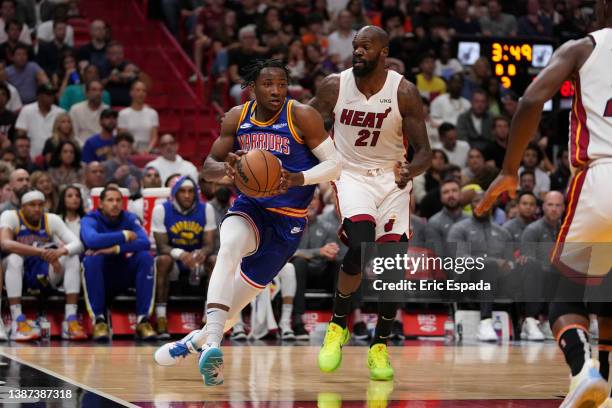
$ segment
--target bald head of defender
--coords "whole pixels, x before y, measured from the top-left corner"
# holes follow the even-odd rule
[[[353,72],[356,77],[365,77],[377,70],[384,70],[386,58],[389,52],[389,35],[382,29],[375,26],[365,26],[357,32],[353,40]]]

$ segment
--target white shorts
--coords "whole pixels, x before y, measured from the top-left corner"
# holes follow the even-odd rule
[[[340,179],[332,183],[337,199],[337,206],[342,220],[347,219],[354,221],[370,221],[376,225],[376,240],[381,242],[388,241],[398,241],[403,234],[409,236],[410,220],[410,194],[412,187],[412,180],[403,190],[397,187],[393,170],[375,171],[369,176],[365,171],[360,173],[343,168]]]
[[[612,246],[612,207],[609,202],[612,195],[612,159],[601,159],[592,163],[589,167],[577,172],[570,181],[567,193],[567,203],[566,214],[552,256],[553,263],[562,271],[574,276],[581,275],[600,277],[608,274],[612,266],[612,258],[610,250]]]

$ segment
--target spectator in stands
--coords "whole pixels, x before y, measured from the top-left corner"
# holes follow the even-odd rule
[[[352,14],[347,10],[343,10],[338,14],[337,21],[337,29],[329,35],[329,43],[328,54],[336,65],[342,69],[352,67],[352,59],[353,51],[352,42],[356,33],[356,31],[352,29],[353,23]]]
[[[52,133],[55,120],[60,113],[66,113],[53,103],[55,98],[56,90],[50,84],[39,85],[36,89],[37,99],[38,100],[23,107],[17,119],[15,126],[17,131],[25,134],[29,136],[32,143],[31,153],[33,157],[37,156],[42,153],[45,142]]]
[[[447,245],[447,235],[452,225],[468,217],[462,212],[461,197],[461,187],[456,179],[450,177],[443,180],[439,188],[440,200],[443,206],[442,210],[433,215],[426,224],[425,237],[425,241],[434,251],[437,256],[443,257],[452,255],[449,251]]]
[[[10,92],[10,96],[7,103],[6,108],[12,112],[17,113],[23,106],[21,98],[17,89],[13,85],[8,82],[6,68],[6,64],[4,60],[0,60],[0,84],[6,85]]]
[[[424,198],[427,192],[438,189],[443,171],[448,163],[448,159],[446,155],[442,150],[433,148],[432,151],[432,164],[426,172],[418,176],[413,179],[413,190],[415,199],[417,204]]]
[[[349,1],[345,9],[350,12],[352,16],[353,23],[352,27],[354,30],[358,30],[367,25],[371,25],[370,19],[366,13],[366,11],[361,0],[349,0]]]
[[[440,148],[441,145],[438,128],[435,126],[431,117],[430,106],[430,102],[427,98],[421,97],[422,104],[423,108],[423,114],[427,133],[431,148]]]
[[[42,22],[36,29],[36,36],[38,41],[50,42],[54,40],[55,32],[55,25],[56,21],[62,21],[67,22],[68,18],[68,7],[62,4],[55,7],[53,19]],[[74,47],[74,30],[72,26],[66,23],[65,44],[70,47]]]
[[[44,206],[49,211],[54,211],[59,201],[59,199],[56,187],[48,173],[43,171],[34,171],[31,175],[30,179],[32,188],[33,188],[43,193],[45,197],[45,201]]]
[[[21,297],[24,284],[29,289],[45,291],[58,288],[62,280],[66,295],[65,317],[62,327],[62,338],[72,340],[85,340],[87,335],[77,319],[77,307],[80,290],[80,268],[79,255],[83,250],[83,246],[77,237],[68,228],[58,215],[44,212],[44,196],[40,191],[31,190],[20,196],[20,211],[5,211],[0,218],[1,249],[9,255],[4,259],[3,268],[6,272],[6,286],[12,320],[11,340],[30,341],[40,337],[40,329],[34,321],[27,320],[21,309]]]
[[[143,176],[141,182],[141,193],[135,196],[131,197],[128,203],[128,210],[139,218],[139,220],[144,221],[144,200],[142,196],[142,190],[150,188],[158,188],[162,187],[162,181],[158,171],[152,167],[145,166],[143,172]]]
[[[90,26],[90,35],[91,41],[79,48],[77,56],[79,63],[85,61],[97,67],[99,71],[107,64],[106,55],[106,51],[108,38],[107,35],[107,28],[105,22],[101,20],[93,20]]]
[[[6,177],[2,176],[1,178],[0,176],[0,205],[5,203],[6,202],[10,201],[11,196],[12,192],[10,186],[10,181],[8,177]]]
[[[9,147],[4,149],[0,150],[0,161],[7,164],[12,166],[13,168],[16,164],[16,156],[13,147]]]
[[[519,182],[519,190],[521,191],[530,192],[535,195],[536,178],[535,174],[536,173],[532,170],[527,169],[520,173]]]
[[[240,5],[237,16],[238,26],[243,27],[250,25],[255,25],[259,23],[261,16],[258,10],[258,4],[256,0],[241,0]]]
[[[78,85],[82,83],[81,75],[78,70],[78,66],[74,56],[71,52],[63,53],[60,58],[60,62],[58,68],[51,77],[51,81],[54,87],[59,88],[58,95],[63,95],[67,88],[74,85]]]
[[[81,187],[83,193],[82,195],[85,199],[84,205],[87,212],[92,208],[92,204],[90,194],[92,189],[95,188],[104,187],[106,181],[105,170],[102,164],[97,161],[89,162],[85,167],[84,182],[84,186]]]
[[[106,53],[107,59],[103,67],[99,68],[99,72],[105,87],[110,93],[112,106],[129,106],[131,101],[130,92],[133,83],[139,79],[140,75],[140,70],[124,58],[124,49],[123,45],[117,42],[112,42],[108,44]]]
[[[41,169],[32,161],[32,157],[30,153],[31,148],[31,144],[29,139],[25,134],[20,134],[15,137],[13,149],[15,153],[15,162],[16,168],[20,168],[24,169],[30,173]]]
[[[430,24],[431,20],[435,17],[435,11],[434,7],[433,0],[422,0],[419,5],[413,19],[413,25],[416,35],[419,40],[423,40],[428,36],[430,29]]]
[[[17,0],[2,0],[0,6],[1,17],[0,18],[0,45],[8,41],[10,37],[8,33],[9,27],[11,21],[19,22],[19,29],[17,39],[21,42],[27,45],[32,45],[32,40],[30,31],[26,25],[16,18]]]
[[[153,150],[157,146],[158,140],[159,117],[157,111],[145,104],[147,93],[147,87],[145,83],[141,81],[135,81],[132,86],[130,93],[132,101],[131,106],[120,111],[118,118],[118,132],[127,131],[133,135],[135,142],[135,150],[140,153],[147,153]]]
[[[465,183],[472,181],[483,172],[483,170],[486,165],[483,152],[480,149],[472,147],[469,151],[466,163],[468,165],[462,169],[463,179]]]
[[[61,20],[53,20],[53,37],[51,41],[40,41],[38,45],[37,57],[36,60],[50,78],[59,70],[62,56],[72,52],[72,47],[66,43],[67,24],[65,19]]]
[[[15,113],[8,109],[7,104],[10,98],[10,91],[6,84],[0,82],[0,148],[6,148],[11,146],[11,142],[14,138],[15,128],[15,124],[17,116]]]
[[[55,213],[60,216],[68,228],[72,231],[75,236],[80,237],[80,223],[85,214],[84,205],[81,189],[75,185],[69,185],[60,191],[59,203],[56,209]]]
[[[86,140],[83,148],[82,157],[83,162],[88,163],[95,161],[101,162],[111,159],[113,154],[113,148],[112,150],[114,134],[117,123],[118,112],[108,108],[105,108],[100,114],[100,126],[101,130],[98,134],[94,134]]]
[[[121,187],[128,188],[132,194],[138,192],[142,173],[138,167],[131,163],[129,159],[133,152],[134,138],[129,132],[120,132],[115,138],[113,142],[113,158],[103,162],[106,176],[106,182],[115,181]]]
[[[471,147],[477,147],[482,150],[486,149],[489,144],[493,141],[492,128],[493,120],[491,116],[488,112],[488,98],[487,94],[484,90],[480,89],[473,92],[470,110],[459,115],[457,122],[457,134],[459,139],[469,142]]]
[[[19,35],[24,25],[15,20],[10,20],[5,29],[8,36],[8,40],[0,45],[0,58],[4,60],[9,65],[14,64],[14,54],[17,48],[21,46],[27,50],[27,56],[30,61],[34,60],[34,55],[33,48],[28,44],[23,43],[19,39]]]
[[[435,63],[435,57],[433,53],[428,53],[421,59],[420,66],[421,73],[416,76],[416,86],[422,96],[432,101],[439,95],[446,93],[446,85],[443,79],[434,75]]]
[[[481,27],[477,19],[475,19],[468,14],[469,2],[466,0],[455,0],[454,15],[451,17],[449,22],[451,35],[478,35],[481,31]]]
[[[539,0],[527,0],[527,13],[518,19],[518,35],[528,37],[552,37],[553,33],[553,28],[552,21],[547,17],[541,14],[540,11]]]
[[[54,152],[61,142],[66,141],[72,141],[78,143],[75,137],[73,126],[70,116],[64,112],[56,116],[51,136],[46,140],[43,151],[45,166],[48,167],[51,161]]]
[[[526,191],[522,191],[517,198],[518,206],[518,215],[515,217],[507,221],[503,224],[503,228],[509,232],[515,245],[514,248],[515,250],[519,249],[522,235],[526,227],[534,221],[537,209],[537,199],[533,193]]]
[[[473,211],[471,216],[454,224],[448,232],[447,241],[456,245],[456,257],[483,257],[485,268],[481,271],[473,270],[471,275],[465,275],[470,281],[475,282],[481,279],[491,284],[491,293],[481,293],[483,297],[480,306],[480,321],[476,338],[480,341],[490,342],[497,341],[497,336],[493,327],[492,316],[492,310],[493,306],[492,299],[497,293],[498,285],[497,280],[511,272],[514,266],[511,260],[513,250],[507,245],[513,241],[510,235],[504,228],[491,222],[491,211],[478,217]],[[471,207],[475,209],[482,198],[484,193],[477,193],[472,200]]]
[[[152,218],[152,230],[154,234],[157,249],[156,266],[157,277],[156,288],[155,310],[157,319],[157,333],[159,338],[170,338],[167,328],[166,307],[168,297],[171,272],[176,275],[185,274],[191,277],[198,276],[202,273],[210,255],[214,248],[214,237],[217,226],[213,207],[199,201],[200,192],[195,180],[188,176],[182,176],[171,189],[171,200],[167,200],[162,204],[155,205]]]
[[[294,301],[293,315],[292,319],[294,332],[298,340],[309,340],[309,333],[305,330],[302,317],[305,312],[305,292],[308,287],[312,288],[325,289],[328,293],[333,289],[335,280],[340,268],[342,258],[347,248],[340,243],[334,225],[324,220],[319,216],[320,202],[320,192],[317,190],[308,208],[308,227],[304,232],[294,258],[290,261],[295,266],[297,286]]]
[[[19,197],[24,193],[30,188],[30,174],[26,170],[22,169],[15,169],[10,175],[9,179],[9,183],[11,191],[11,197],[9,201],[3,203],[0,207],[0,214],[8,210],[14,210],[19,209]]]
[[[68,112],[73,105],[87,100],[86,95],[85,84],[95,80],[99,80],[98,68],[94,64],[89,64],[82,69],[82,81],[78,84],[68,85],[60,97],[60,107]],[[102,94],[102,103],[110,106],[111,102],[110,93],[105,89]]]
[[[457,131],[454,125],[445,122],[441,124],[438,130],[440,137],[441,145],[440,149],[448,158],[449,163],[454,164],[463,169],[467,164],[468,153],[470,149],[469,143],[462,140],[457,140]]]
[[[557,166],[554,172],[550,176],[550,187],[551,191],[558,191],[565,192],[568,184],[571,173],[569,165],[569,157],[568,153],[567,148],[563,148],[558,152],[556,156],[557,160]]]
[[[122,194],[117,188],[107,187],[101,192],[99,209],[86,214],[81,223],[81,239],[87,251],[83,260],[85,297],[94,325],[93,340],[107,340],[111,337],[106,317],[107,307],[106,301],[116,295],[118,291],[124,290],[136,286],[136,310],[137,314],[136,331],[137,338],[143,340],[152,340],[156,338],[156,334],[149,322],[150,311],[153,305],[154,283],[153,257],[149,254],[150,244],[146,233],[134,215],[122,210]]]
[[[546,192],[550,191],[550,176],[538,167],[543,159],[544,154],[537,144],[532,142],[527,147],[523,155],[522,165],[519,169],[519,176],[525,170],[530,170],[534,172],[535,180],[534,194],[539,198],[543,199]]]
[[[198,72],[204,72],[203,59],[206,52],[210,52],[214,41],[214,36],[218,29],[223,23],[225,11],[222,0],[211,0],[207,7],[203,7],[199,13],[193,35],[194,39],[193,48],[193,57]]]
[[[527,226],[521,236],[521,243],[520,247],[521,257],[520,262],[523,266],[523,274],[522,278],[524,295],[528,298],[534,299],[543,297],[545,285],[551,284],[547,280],[547,275],[551,274],[550,254],[561,227],[561,221],[564,211],[564,197],[562,193],[554,191],[546,194],[544,198],[543,208],[543,217]],[[526,302],[525,307],[525,319],[522,326],[521,339],[541,341],[547,338],[553,339],[550,327],[545,324],[540,323],[539,317],[544,312],[545,304],[541,302]]]
[[[49,79],[43,70],[37,63],[28,61],[28,50],[26,46],[22,45],[17,45],[14,52],[14,59],[13,64],[7,68],[7,77],[9,82],[16,87],[24,104],[30,104],[36,100],[36,94],[37,86],[49,83]]]
[[[427,219],[431,217],[442,209],[443,205],[441,201],[440,190],[438,189],[434,189],[426,194],[424,198],[417,204],[418,208],[418,212],[420,216]],[[450,178],[456,179],[457,183],[461,184],[462,180],[461,168],[458,166],[450,163],[445,169],[442,176],[443,180]]]
[[[0,178],[4,178],[9,179],[10,175],[15,169],[13,165],[9,162],[7,162],[0,160]],[[8,200],[4,200],[3,202],[7,201]]]
[[[102,111],[110,107],[102,102],[102,96],[104,89],[101,81],[97,80],[92,80],[85,85],[87,100],[73,105],[70,109],[70,116],[72,120],[74,131],[76,137],[82,146],[91,136],[101,132],[100,118]]]
[[[471,68],[469,69],[464,82],[464,88],[462,92],[462,96],[471,101],[473,92],[480,89],[487,89],[489,79],[491,76],[491,69],[489,61],[486,57],[479,57]]]
[[[508,90],[503,94],[501,99],[503,107],[503,114],[510,120],[512,119],[518,107],[519,96],[512,90]]]
[[[462,74],[463,70],[463,67],[459,61],[453,57],[450,42],[443,42],[440,48],[439,57],[436,61],[434,75],[438,76],[447,81],[451,80],[457,74]],[[463,78],[461,75],[461,84],[463,88]],[[449,93],[450,91],[450,83],[449,85]]]
[[[244,67],[251,63],[253,59],[261,57],[257,50],[258,44],[255,25],[249,25],[240,29],[238,34],[240,43],[239,47],[233,48],[229,53],[229,67],[228,72],[231,86],[230,93],[233,99],[233,103],[240,104],[242,99],[242,82],[241,74]]]
[[[506,152],[507,144],[510,128],[510,124],[508,119],[502,116],[498,116],[493,119],[493,132],[494,142],[488,145],[484,153],[488,165],[495,166],[496,168],[501,170]]]
[[[513,15],[502,12],[502,6],[500,0],[489,0],[487,5],[488,9],[488,15],[481,16],[479,20],[483,35],[497,37],[512,37],[516,36],[518,29],[517,20]]]
[[[501,100],[501,93],[502,87],[499,78],[494,76],[490,76],[488,80],[488,85],[486,89],[487,91],[489,102],[488,110],[491,115],[495,117],[502,115],[503,112]]]
[[[461,92],[463,88],[463,76],[460,74],[454,74],[450,79],[448,85],[448,93],[443,94],[434,99],[431,103],[431,116],[433,124],[437,127],[446,122],[456,126],[459,115],[469,110],[471,106],[470,101],[469,101],[461,96]]]
[[[60,142],[60,143],[53,153],[48,172],[54,184],[59,187],[68,184],[83,183],[83,170],[80,158],[80,149],[75,142],[68,140]]]
[[[190,176],[194,180],[198,180],[198,170],[191,162],[184,160],[181,156],[177,154],[178,148],[178,144],[175,137],[170,134],[165,134],[160,138],[159,147],[161,155],[154,160],[148,163],[145,167],[151,167],[156,168],[159,172],[162,180],[166,180],[171,174],[176,173]]]

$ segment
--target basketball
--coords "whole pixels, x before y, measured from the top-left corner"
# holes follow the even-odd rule
[[[252,150],[240,158],[236,164],[235,184],[241,192],[251,197],[264,197],[269,196],[271,192],[277,189],[280,181],[281,173],[281,163],[279,159],[270,152],[263,150]]]

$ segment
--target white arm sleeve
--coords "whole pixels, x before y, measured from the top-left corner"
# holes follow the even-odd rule
[[[313,155],[319,159],[320,163],[310,169],[303,172],[304,180],[304,185],[310,185],[335,180],[339,177],[341,170],[341,165],[340,158],[336,150],[333,140],[329,136],[325,140],[312,150]]]
[[[159,205],[155,205],[152,216],[151,231],[155,233],[162,233],[167,234],[166,227],[164,223],[165,214],[165,210],[163,205],[157,204]]]
[[[83,245],[77,236],[72,232],[58,215],[54,214],[47,214],[47,222],[49,223],[49,227],[54,237],[54,240],[59,239],[65,246],[68,249],[69,255],[73,255],[81,253],[84,249]]]
[[[13,231],[19,227],[19,221],[16,210],[11,210],[9,211],[4,211],[0,217],[0,228],[9,228]]]
[[[213,206],[207,203],[206,205],[205,203],[206,224],[204,227],[204,232],[216,230],[217,228],[215,213]]]

